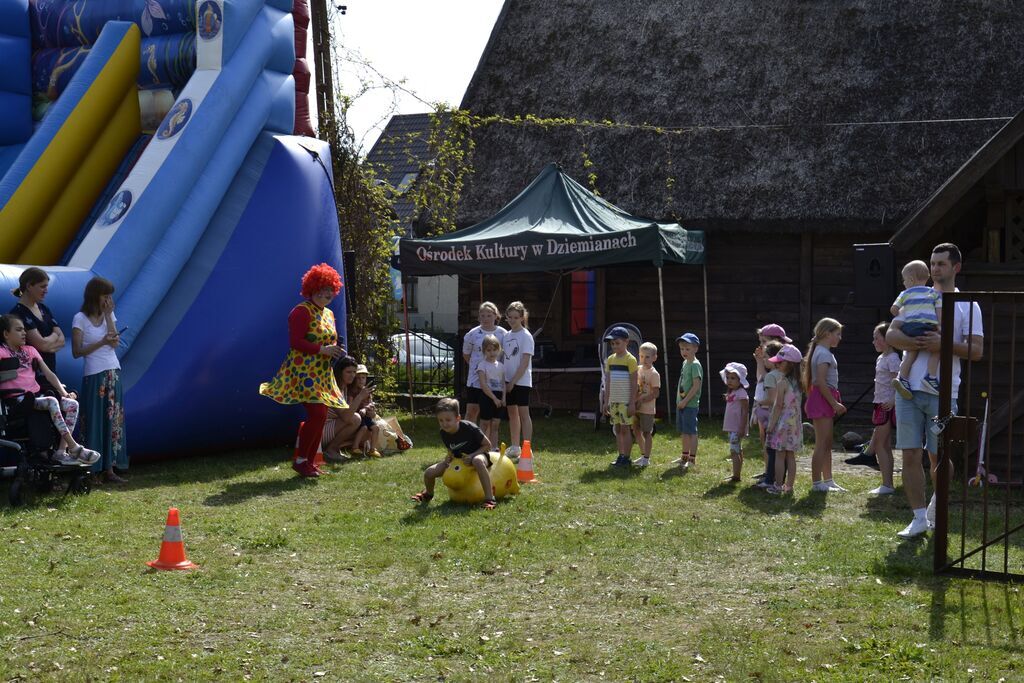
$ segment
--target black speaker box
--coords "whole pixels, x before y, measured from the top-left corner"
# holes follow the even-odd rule
[[[891,245],[887,243],[878,243],[874,244],[854,244],[855,293],[854,300],[856,306],[889,308],[895,297],[896,274],[894,266],[894,254]]]

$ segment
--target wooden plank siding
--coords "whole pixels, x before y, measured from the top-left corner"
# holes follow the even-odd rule
[[[756,345],[755,329],[773,321],[784,326],[802,351],[806,349],[814,323],[821,317],[834,317],[844,324],[844,341],[836,351],[840,372],[840,391],[851,402],[873,383],[875,353],[870,342],[874,323],[888,318],[886,310],[853,306],[853,243],[885,240],[885,234],[848,235],[819,235],[711,232],[707,236],[707,275],[710,336],[705,332],[703,272],[701,267],[667,264],[663,271],[667,331],[669,340],[669,377],[662,384],[673,388],[682,362],[673,340],[685,331],[695,332],[705,343],[699,357],[704,364],[710,351],[710,368],[706,368],[706,393],[715,414],[721,413],[723,388],[717,372],[727,361],[746,363],[753,378],[752,353]],[[596,347],[599,334],[614,322],[632,322],[647,339],[662,347],[657,272],[653,266],[610,267],[599,273],[595,334],[585,339],[568,338],[568,277],[559,278],[555,273],[538,273],[485,277],[483,296],[503,309],[511,300],[522,300],[529,310],[532,329],[544,326],[538,339],[553,341],[559,350],[573,350],[580,345]],[[474,326],[480,301],[478,277],[460,278],[460,335]],[[580,376],[559,378],[561,396],[550,396],[555,408],[577,408]],[[870,393],[847,422],[864,426],[870,421]],[[663,358],[659,358],[658,369],[663,372]]]

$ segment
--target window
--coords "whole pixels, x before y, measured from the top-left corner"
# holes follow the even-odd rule
[[[570,274],[570,334],[573,336],[589,334],[593,334],[595,323],[596,293],[597,286],[596,277],[596,271],[588,270],[584,271],[576,271]]]
[[[401,195],[408,191],[418,177],[418,172],[414,172],[410,173],[405,173],[395,190],[396,194]]]

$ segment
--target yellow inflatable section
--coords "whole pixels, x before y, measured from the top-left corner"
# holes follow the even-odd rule
[[[468,465],[460,458],[454,458],[442,476],[442,480],[448,489],[450,499],[455,502],[474,504],[482,502],[485,498],[483,489],[474,466]],[[500,499],[510,495],[517,495],[520,490],[515,464],[502,453],[489,453],[492,465],[489,472],[495,498]]]
[[[104,66],[9,200],[0,210],[0,262],[51,265],[58,262],[127,153],[141,134],[140,117],[136,82],[140,61],[140,31],[134,24],[126,33]]]

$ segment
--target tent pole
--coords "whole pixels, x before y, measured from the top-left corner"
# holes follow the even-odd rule
[[[669,350],[667,346],[667,335],[662,269],[662,265],[657,268],[658,274],[659,296],[661,324],[662,338],[662,349],[665,375],[661,383],[666,403],[666,420],[672,423],[672,400],[668,391],[669,381]]]
[[[402,301],[405,332],[406,366],[407,382],[410,413],[411,417],[415,417],[414,403],[414,399],[412,387],[411,350],[409,331],[409,319],[406,294],[408,286],[408,279],[403,277]]]
[[[706,361],[705,377],[709,377],[711,373],[710,358],[709,321],[708,306],[708,290],[707,267],[706,262],[702,266],[704,300],[705,336],[704,340]],[[708,416],[711,417],[711,392],[702,392],[702,394],[707,397],[706,403]]]
[[[483,276],[482,272],[479,277],[480,304],[484,303],[484,293]]]

